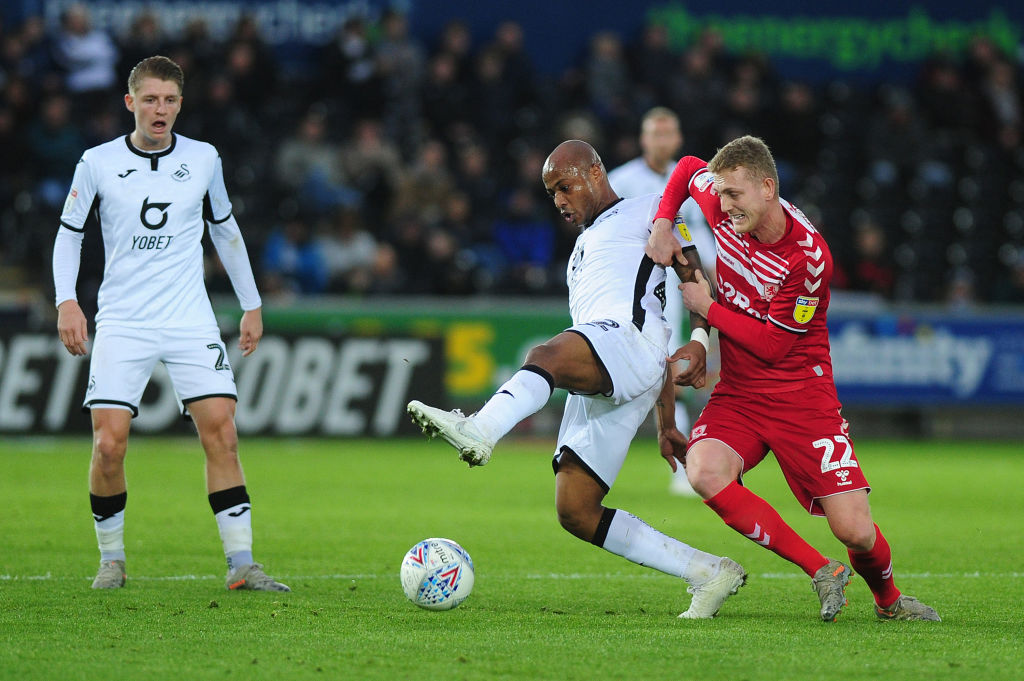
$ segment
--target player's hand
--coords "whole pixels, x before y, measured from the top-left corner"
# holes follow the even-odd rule
[[[674,425],[661,429],[658,433],[658,440],[660,452],[662,456],[669,464],[673,472],[677,471],[679,463],[685,465],[687,438]]]
[[[76,300],[70,299],[61,303],[58,307],[58,316],[57,327],[60,340],[71,354],[75,356],[82,356],[86,354],[86,344],[88,340],[87,322],[84,314]]]
[[[674,226],[673,221],[666,218],[658,218],[653,223],[648,242],[645,248],[645,253],[657,264],[670,268],[675,260],[684,265],[688,262],[682,252],[682,247],[673,234]]]
[[[706,350],[700,341],[690,341],[668,358],[669,363],[673,363],[683,360],[688,360],[689,364],[685,369],[674,375],[673,381],[675,385],[684,386],[691,386],[697,389],[704,387],[706,380]]]
[[[240,324],[240,332],[239,347],[242,351],[244,357],[248,356],[254,352],[263,334],[263,325],[261,312],[261,308],[258,308],[244,312]]]
[[[679,288],[682,292],[684,305],[689,311],[698,313],[706,319],[710,307],[712,302],[710,282],[704,278],[702,273],[699,269],[695,271],[695,282],[685,282],[680,284]]]

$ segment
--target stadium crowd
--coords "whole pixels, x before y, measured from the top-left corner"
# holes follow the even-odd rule
[[[513,20],[499,22],[491,35],[474,35],[458,19],[448,23],[434,45],[420,44],[402,13],[387,12],[375,23],[352,17],[303,69],[287,68],[250,17],[241,19],[228,40],[213,40],[201,17],[171,41],[155,15],[141,14],[124,36],[93,29],[85,6],[74,6],[51,28],[39,17],[0,27],[0,259],[9,286],[19,271],[25,285],[47,290],[53,236],[76,162],[85,148],[128,133],[131,118],[119,102],[130,67],[146,56],[163,53],[180,64],[186,74],[184,108],[175,131],[214,143],[225,160],[226,180],[262,291],[269,300],[299,294],[561,294],[575,230],[556,218],[539,181],[541,163],[552,146],[565,138],[583,138],[602,151],[609,170],[637,155],[640,116],[655,104],[672,107],[681,117],[686,153],[708,158],[725,142],[747,132],[765,138],[779,164],[782,195],[800,205],[828,239],[836,260],[835,288],[871,292],[892,300],[968,305],[977,302],[1024,302],[1024,93],[1020,63],[981,37],[962,55],[937,54],[923,63],[913,84],[860,86],[838,81],[822,85],[782,79],[762,54],[731,55],[713,30],[680,52],[670,48],[665,27],[648,24],[637,37],[598,32],[573,66],[558,74],[542,73],[524,49],[523,29]],[[98,230],[88,230],[78,292],[86,299],[99,287],[103,257]],[[212,254],[207,276],[212,292],[231,289]]]

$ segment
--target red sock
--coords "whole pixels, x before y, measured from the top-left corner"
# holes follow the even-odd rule
[[[878,605],[883,608],[888,607],[897,600],[901,593],[895,586],[892,574],[891,548],[875,523],[876,536],[874,546],[870,551],[862,552],[847,551],[853,570],[862,577],[871,590]]]
[[[721,517],[726,524],[747,537],[800,567],[810,576],[827,563],[827,559],[798,535],[766,501],[734,481],[705,503]]]

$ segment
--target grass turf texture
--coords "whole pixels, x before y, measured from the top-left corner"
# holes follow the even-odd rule
[[[814,679],[1018,679],[1024,676],[1021,642],[1024,576],[1020,571],[1023,460],[1019,444],[858,442],[858,455],[876,489],[871,498],[875,516],[893,547],[898,587],[938,609],[943,623],[877,622],[867,586],[856,576],[848,589],[849,605],[835,624],[822,624],[809,579],[792,566],[729,529],[697,500],[668,496],[668,471],[653,441],[638,441],[607,503],[634,512],[662,531],[742,562],[752,577],[713,621],[677,620],[690,601],[682,582],[608,554],[563,532],[555,520],[549,442],[504,441],[487,467],[468,471],[445,444],[422,441],[242,440],[242,456],[254,505],[256,557],[294,593],[226,592],[221,549],[204,491],[201,453],[196,440],[136,438],[129,447],[128,584],[123,590],[99,593],[88,588],[98,560],[86,492],[88,439],[8,439],[0,452],[3,546],[0,562],[0,679],[401,679]],[[406,601],[396,575],[403,554],[417,539],[446,535],[466,546],[477,566],[476,590],[460,608],[449,612],[425,612]],[[847,560],[823,520],[810,518],[797,506],[771,458],[745,478],[750,487],[773,503],[794,527],[828,555]]]

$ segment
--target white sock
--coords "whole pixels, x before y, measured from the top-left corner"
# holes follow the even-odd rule
[[[551,397],[553,391],[550,377],[529,369],[520,369],[504,384],[471,419],[488,441],[495,442],[508,433],[519,422],[541,409]]]
[[[102,561],[121,560],[126,560],[124,540],[124,509],[100,521],[94,521],[95,530]]]
[[[240,566],[253,563],[252,550],[251,503],[245,502],[223,510],[215,515],[229,569],[234,569]]]
[[[98,545],[101,555],[101,561],[105,562],[113,560],[125,560],[124,529],[127,493],[123,492],[119,494],[104,496],[89,493],[90,503]]]
[[[656,530],[632,514],[616,509],[603,544],[604,549],[638,564],[650,567],[668,574],[680,577],[692,584],[701,584],[717,572],[721,558],[698,550]]]

